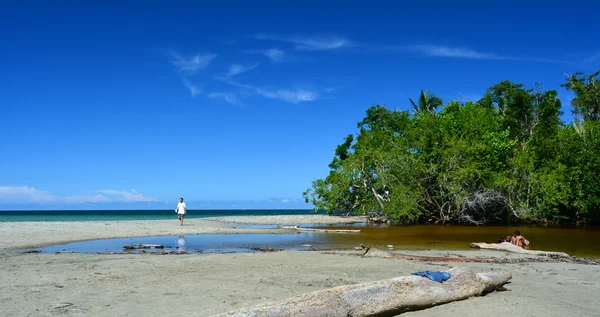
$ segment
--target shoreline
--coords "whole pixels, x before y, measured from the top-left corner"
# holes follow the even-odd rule
[[[351,224],[365,221],[365,217],[334,217],[326,215],[283,215],[281,216],[231,216],[208,218],[196,218],[186,219],[183,226],[179,226],[177,219],[171,220],[118,220],[96,221],[51,221],[0,222],[0,250],[33,248],[66,243],[102,239],[122,238],[152,236],[165,236],[183,234],[272,234],[287,233],[291,232],[281,229],[243,229],[234,227],[245,224],[250,225],[257,224],[274,225],[319,224]]]
[[[563,262],[450,263],[361,256],[360,250],[253,252],[243,253],[144,254],[107,253],[35,253],[13,252],[20,245],[58,244],[60,240],[68,242],[136,236],[217,233],[290,233],[280,229],[239,229],[234,227],[244,224],[326,224],[362,222],[365,218],[347,218],[310,215],[306,216],[265,216],[188,219],[181,228],[176,220],[65,222],[18,222],[0,223],[0,283],[0,301],[7,316],[37,315],[96,316],[182,316],[186,315],[207,316],[333,287],[392,278],[424,270],[443,270],[453,267],[469,267],[478,272],[504,270],[512,273],[513,279],[506,287],[509,291],[497,292],[406,314],[412,317],[453,316],[477,317],[483,315],[494,317],[517,315],[538,317],[547,316],[600,316],[600,305],[596,304],[595,295],[600,292],[600,266]],[[455,251],[454,250],[402,250],[402,254],[445,257],[494,257],[519,260],[528,256],[497,251],[476,249]]]

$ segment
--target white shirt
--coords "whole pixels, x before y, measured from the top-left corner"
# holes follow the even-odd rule
[[[185,214],[186,212],[186,206],[185,202],[182,202],[178,203],[176,210],[178,214]]]

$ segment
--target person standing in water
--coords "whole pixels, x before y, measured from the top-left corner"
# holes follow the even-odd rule
[[[181,226],[183,225],[183,221],[187,211],[186,205],[183,198],[180,198],[176,210],[175,210],[178,216],[179,221]]]

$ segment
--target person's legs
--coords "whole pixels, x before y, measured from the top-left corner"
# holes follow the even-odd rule
[[[179,219],[180,217],[180,226],[182,226],[183,225],[184,215],[180,215]]]

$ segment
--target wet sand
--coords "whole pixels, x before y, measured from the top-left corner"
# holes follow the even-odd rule
[[[600,308],[596,295],[600,292],[600,266],[565,263],[486,264],[478,263],[429,263],[398,259],[362,258],[355,251],[340,252],[290,251],[263,253],[167,255],[129,254],[26,254],[8,250],[0,250],[0,304],[3,316],[207,316],[233,309],[289,297],[303,293],[331,287],[407,275],[416,270],[445,269],[454,266],[469,266],[478,271],[507,270],[513,274],[512,283],[507,286],[508,291],[493,293],[416,312],[405,313],[401,316],[600,316]],[[0,224],[0,237],[3,247],[53,243],[52,241],[65,241],[114,236],[125,234],[130,230],[140,235],[151,234],[178,234],[170,230],[211,231],[238,232],[229,221],[204,220],[190,221],[190,228],[158,229],[159,221],[80,223],[22,223],[17,228],[7,223]],[[502,252],[478,250],[468,251],[428,251],[411,251],[411,254],[439,255],[518,257],[522,256]],[[297,223],[296,219],[263,219],[256,222],[235,220],[241,223]],[[86,229],[98,230],[92,234],[80,233]],[[21,233],[18,238],[10,238],[10,234]],[[174,225],[170,220],[164,224]]]

